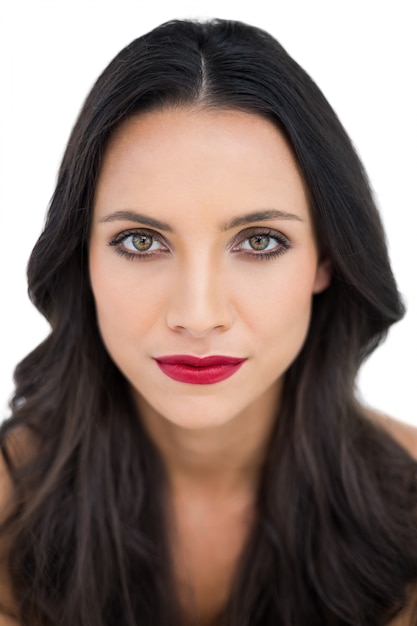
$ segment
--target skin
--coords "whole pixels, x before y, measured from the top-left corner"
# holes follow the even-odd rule
[[[330,284],[330,264],[318,254],[304,185],[291,151],[281,133],[269,122],[256,116],[234,111],[176,109],[145,115],[126,121],[114,136],[106,152],[95,198],[90,250],[90,275],[102,336],[110,355],[129,381],[142,419],[166,462],[171,489],[173,552],[180,600],[186,608],[196,609],[203,625],[225,603],[236,562],[253,520],[253,499],[264,449],[280,400],[283,375],[300,350],[309,325],[312,297]],[[217,354],[248,357],[234,377],[213,385],[189,385],[172,381],[159,370],[152,357],[169,354],[192,354],[198,356]],[[126,259],[109,243],[123,231],[142,227],[134,219],[105,219],[116,212],[128,210],[170,224],[173,233],[154,229],[166,244],[148,259]],[[283,254],[267,261],[246,254],[249,240],[241,233],[249,227],[276,230],[292,244]],[[417,430],[368,410],[368,415],[417,458]],[[18,467],[37,447],[21,427],[8,441],[8,453]],[[225,231],[221,226],[236,217],[267,209],[285,211],[300,219],[271,218],[237,226]],[[3,520],[14,503],[9,473],[0,454],[0,507]],[[17,613],[5,567],[0,574],[0,603]],[[389,626],[411,626],[414,600],[410,593],[410,607]],[[0,626],[11,626],[19,623],[10,617],[0,616]]]
[[[291,150],[280,131],[270,122],[258,116],[236,111],[191,109],[175,109],[149,113],[127,120],[117,131],[107,149],[96,189],[90,244],[90,276],[102,338],[111,357],[130,383],[141,418],[164,458],[172,490],[172,523],[174,560],[178,565],[179,590],[185,605],[197,607],[200,616],[209,616],[225,602],[232,573],[252,520],[254,494],[265,447],[280,400],[283,376],[303,345],[309,325],[313,295],[328,287],[330,279],[329,262],[319,259],[306,190]],[[199,356],[222,355],[247,358],[243,366],[231,378],[212,385],[195,385],[174,381],[161,372],[154,359],[159,356],[180,354]],[[139,256],[131,230],[151,238],[144,256]],[[164,223],[169,229],[145,226],[143,218],[135,217],[131,213]],[[190,578],[197,592],[190,602]],[[282,253],[271,258],[264,257],[270,250]],[[259,216],[267,210],[282,213]],[[260,240],[266,251],[255,249]]]
[[[177,109],[147,114],[129,120],[122,125],[108,147],[97,186],[90,243],[90,275],[101,334],[110,355],[131,384],[140,413],[173,470],[182,466],[186,473],[217,468],[248,468],[258,458],[279,402],[283,375],[299,353],[308,329],[313,295],[326,288],[330,279],[329,263],[319,260],[305,187],[290,148],[276,127],[259,116],[233,111]],[[213,385],[192,385],[174,381],[161,372],[153,358],[172,354],[225,355],[248,359],[233,377]],[[168,224],[173,232],[146,227],[146,232],[156,236],[146,257],[127,258],[117,252],[134,249],[131,236],[118,245],[108,245],[124,232],[142,228],[136,221],[116,214],[126,210]],[[272,239],[267,250],[281,248],[282,254],[266,261],[247,239],[256,231],[274,230],[289,243],[289,250]],[[294,217],[259,220],[225,229],[234,218],[267,210],[283,211]]]

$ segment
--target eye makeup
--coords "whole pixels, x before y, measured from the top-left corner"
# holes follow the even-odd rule
[[[289,239],[280,232],[274,229],[262,227],[251,227],[239,232],[234,239],[231,245],[231,251],[240,255],[251,259],[268,260],[275,258],[284,254],[292,247]]]
[[[261,260],[267,260],[275,258],[284,254],[292,247],[290,241],[279,231],[270,228],[260,227],[251,227],[239,232],[233,239],[229,246],[229,250],[233,253],[248,259]],[[142,228],[135,228],[122,231],[109,241],[109,246],[114,247],[116,253],[129,260],[150,259],[162,255],[167,255],[171,253],[171,249],[162,235],[154,230]]]

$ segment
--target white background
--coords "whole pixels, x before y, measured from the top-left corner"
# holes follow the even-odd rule
[[[219,17],[246,21],[267,29],[309,73],[322,89],[350,134],[368,172],[386,229],[393,267],[408,307],[407,318],[392,330],[387,341],[363,368],[359,381],[360,393],[366,402],[405,421],[417,424],[416,394],[417,312],[417,247],[416,190],[417,170],[416,23],[413,0],[341,0],[236,1],[232,0],[183,1],[83,0],[5,0],[0,11],[0,151],[1,313],[0,336],[0,420],[7,415],[7,400],[12,391],[12,371],[15,364],[45,336],[47,325],[29,302],[26,293],[25,267],[32,247],[41,229],[60,159],[71,128],[82,103],[94,80],[115,54],[130,41],[164,21],[178,17],[206,18]]]

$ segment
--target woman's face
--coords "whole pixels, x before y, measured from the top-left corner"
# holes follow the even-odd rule
[[[261,117],[237,111],[184,109],[151,112],[128,120],[117,130],[106,151],[95,198],[90,247],[90,274],[101,336],[112,359],[130,383],[140,410],[161,417],[179,426],[192,429],[220,425],[244,415],[258,419],[274,409],[279,398],[283,375],[301,350],[309,325],[313,294],[325,289],[329,281],[328,263],[319,261],[305,187],[290,148],[277,127]]]

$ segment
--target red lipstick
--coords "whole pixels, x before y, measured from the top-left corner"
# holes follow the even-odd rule
[[[238,358],[222,356],[212,356],[201,358],[188,355],[175,355],[159,357],[155,359],[162,372],[171,378],[177,381],[186,383],[203,385],[216,383],[226,379],[233,375],[242,365],[247,360],[244,358]]]

